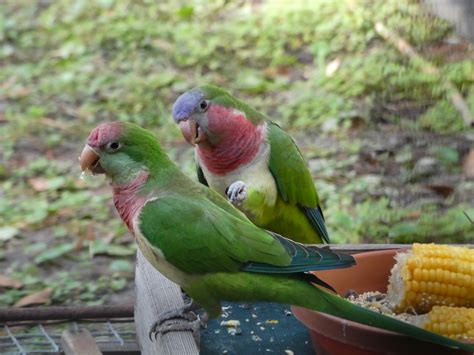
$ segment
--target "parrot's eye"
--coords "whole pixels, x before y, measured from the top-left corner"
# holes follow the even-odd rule
[[[209,105],[209,101],[207,100],[202,100],[199,104],[199,110],[202,112],[206,111],[208,109]]]
[[[120,142],[116,141],[112,141],[112,142],[107,143],[106,147],[108,151],[117,151],[121,146]]]

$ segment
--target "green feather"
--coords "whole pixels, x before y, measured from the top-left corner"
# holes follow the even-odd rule
[[[196,163],[196,170],[198,181],[202,184],[206,186],[210,186],[209,185],[205,177],[202,169],[198,163]]]
[[[330,243],[329,235],[326,228],[325,223],[324,217],[321,209],[319,205],[315,208],[300,206],[300,208],[306,216],[312,225],[318,233],[319,236],[321,236],[325,243]]]
[[[292,204],[297,204],[307,207],[316,207],[319,203],[319,199],[310,172],[302,155],[292,137],[282,130],[276,123],[268,122],[268,129],[267,140],[269,141],[271,149],[269,163],[269,167],[274,177],[278,187],[278,190],[284,200]]]
[[[300,207],[317,233],[326,243],[330,243],[329,236],[325,226],[324,218],[319,204],[320,204],[316,189],[313,182],[311,174],[303,157],[298,147],[291,136],[286,133],[275,123],[269,121],[267,138],[270,144],[271,149],[269,163],[269,168],[277,184],[278,190],[284,201]]]
[[[227,107],[231,107],[243,112],[248,120],[255,124],[259,124],[269,119],[265,115],[259,112],[252,107],[234,97],[227,91],[223,89],[216,86],[210,85],[205,85],[197,88],[203,92],[205,99],[210,100],[214,103]]]
[[[148,202],[143,208],[140,215],[140,231],[153,246],[163,251],[168,261],[186,273],[199,273],[244,270],[254,272],[277,273],[296,273],[306,271],[348,267],[354,264],[354,259],[349,256],[310,246],[305,246],[256,227],[240,213],[231,213],[208,200],[205,194],[195,196],[189,186],[186,190],[167,194],[161,193],[159,199]],[[183,223],[183,217],[192,221],[192,223]]]

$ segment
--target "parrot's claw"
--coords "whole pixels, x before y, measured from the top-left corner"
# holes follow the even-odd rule
[[[226,188],[226,189],[225,193],[229,200],[232,204],[237,206],[241,205],[244,200],[246,199],[247,195],[247,191],[248,189],[246,184],[242,181],[236,181]]]
[[[199,331],[201,327],[202,322],[199,316],[193,313],[195,312],[191,312],[187,314],[194,314],[194,319],[192,320],[188,318],[181,318],[170,319],[160,323],[156,322],[152,327],[149,335],[152,342],[154,337],[155,341],[158,337],[158,336],[162,336],[169,332],[180,331],[192,331],[195,341],[199,346],[200,339],[200,335]]]
[[[170,318],[165,320],[161,320],[154,323],[150,330],[149,335],[151,341],[157,340],[158,336],[162,336],[169,332],[178,331],[192,331],[194,339],[199,349],[200,343],[200,329],[201,327],[205,328],[207,324],[207,314],[204,314],[201,318],[201,316],[193,312],[187,312],[179,318]]]
[[[163,335],[171,331],[193,331],[193,335],[198,344],[199,340],[199,335],[196,339],[196,333],[201,325],[205,325],[206,316],[201,317],[197,314],[194,311],[200,308],[197,304],[191,301],[190,303],[185,304],[181,307],[176,308],[159,314],[157,321],[152,326],[149,333],[150,340],[157,339],[158,334]]]

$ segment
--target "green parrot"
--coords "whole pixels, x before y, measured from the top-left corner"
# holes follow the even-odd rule
[[[162,274],[182,287],[187,294],[206,311],[209,317],[218,317],[221,312],[220,304],[222,300],[244,302],[266,301],[297,305],[361,323],[409,335],[418,339],[450,347],[474,351],[474,346],[443,337],[393,318],[376,313],[353,304],[343,298],[315,285],[329,286],[307,271],[349,267],[355,263],[353,257],[313,246],[306,246],[255,226],[246,216],[215,191],[188,178],[167,156],[152,133],[132,123],[114,122],[100,125],[91,132],[80,157],[80,164],[83,171],[89,170],[96,174],[104,173],[110,178],[115,207],[133,235],[144,256]]]
[[[226,195],[233,204],[240,209],[258,226],[283,235],[296,241],[309,244],[330,242],[319,200],[310,172],[303,157],[294,140],[275,123],[269,120],[266,116],[234,97],[228,92],[215,86],[207,85],[195,88],[182,94],[176,101],[172,110],[174,121],[179,124],[183,135],[187,141],[195,146],[195,155],[198,178],[200,182],[211,187],[221,194]]]

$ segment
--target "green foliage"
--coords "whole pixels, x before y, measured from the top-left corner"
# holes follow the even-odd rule
[[[6,20],[3,26],[3,38],[7,41],[0,52],[0,57],[6,65],[0,76],[7,84],[0,88],[0,93],[17,101],[6,113],[22,129],[28,131],[41,129],[41,118],[45,116],[75,117],[89,124],[98,120],[123,119],[154,127],[160,126],[170,132],[169,105],[177,93],[194,85],[213,82],[249,95],[246,100],[261,106],[254,94],[275,93],[268,104],[278,104],[278,108],[286,107],[281,119],[306,125],[319,125],[329,118],[344,119],[358,104],[361,95],[378,96],[368,104],[372,106],[404,98],[439,99],[441,91],[434,76],[423,74],[392,47],[378,38],[373,28],[375,21],[383,21],[417,47],[423,46],[443,38],[449,29],[446,23],[425,15],[425,11],[411,1],[366,1],[357,5],[349,1],[323,1],[263,2],[259,7],[247,1],[242,5],[219,1],[210,4],[197,1],[185,6],[169,2],[139,4],[133,1],[106,2],[80,0],[76,1],[64,0],[41,6],[35,3],[30,8],[6,6]],[[444,71],[449,78],[461,86],[472,80],[472,60],[447,65]],[[328,64],[336,58],[341,59],[340,67],[331,75],[325,74]],[[310,72],[309,80],[302,79],[298,72]]]
[[[472,243],[474,240],[474,230],[471,223],[464,214],[464,212],[471,216],[474,212],[474,209],[468,206],[461,206],[453,208],[442,214],[434,212],[422,214],[419,220],[411,222],[399,222],[391,227],[389,235],[394,241],[399,243],[428,242],[456,243]]]
[[[425,113],[421,116],[419,120],[421,127],[430,129],[434,131],[447,133],[461,131],[464,127],[464,123],[457,110],[453,107],[451,103],[446,100],[438,102]]]

